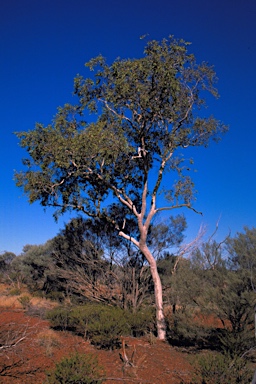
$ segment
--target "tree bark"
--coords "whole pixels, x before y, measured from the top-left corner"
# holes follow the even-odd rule
[[[156,317],[157,335],[159,340],[161,340],[165,341],[166,339],[166,323],[163,308],[163,302],[162,285],[160,277],[158,272],[157,265],[155,258],[153,256],[147,246],[144,246],[140,248],[140,249],[148,261],[150,266],[151,273],[154,285],[155,302],[156,310]]]

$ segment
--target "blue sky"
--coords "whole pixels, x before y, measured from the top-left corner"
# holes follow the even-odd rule
[[[19,254],[25,244],[40,244],[55,236],[69,218],[64,217],[55,223],[50,209],[45,210],[38,204],[29,205],[21,189],[17,188],[13,180],[14,170],[21,170],[21,158],[27,156],[18,145],[18,140],[13,132],[33,129],[36,122],[50,123],[58,106],[72,101],[73,79],[77,73],[85,74],[84,63],[100,53],[110,62],[117,57],[141,57],[145,42],[138,37],[147,33],[150,39],[161,39],[170,35],[192,42],[190,49],[199,61],[206,61],[214,65],[219,79],[218,88],[221,97],[216,101],[211,99],[208,110],[231,128],[218,145],[213,144],[207,149],[197,149],[193,154],[197,171],[194,177],[195,184],[198,191],[195,207],[204,213],[202,217],[190,212],[185,212],[188,222],[187,240],[191,239],[196,233],[201,223],[207,224],[209,235],[220,217],[218,238],[223,238],[230,230],[232,235],[243,230],[243,226],[255,227],[256,213],[256,158],[255,154],[256,134],[255,112],[256,100],[256,0],[217,0],[213,1],[199,0],[131,0],[127,1],[107,0],[8,0],[1,5],[0,20],[0,135],[1,180],[0,185],[0,253],[7,250]]]

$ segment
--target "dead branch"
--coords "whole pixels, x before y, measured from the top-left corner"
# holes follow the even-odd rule
[[[195,249],[196,249],[199,247],[206,232],[206,227],[201,225],[198,232],[196,237],[189,243],[185,244],[181,246],[178,252],[178,255],[175,261],[172,273],[173,274],[176,272],[178,264],[182,258],[186,255],[191,255]]]
[[[12,323],[4,324],[1,326],[0,335],[0,354],[4,352],[2,351],[13,349],[32,334],[35,327],[35,325],[31,326],[28,321],[26,324],[20,324]]]

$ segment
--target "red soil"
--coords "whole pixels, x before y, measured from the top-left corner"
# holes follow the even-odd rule
[[[0,342],[6,345],[15,344],[8,348],[2,348],[0,343],[0,383],[7,384],[42,384],[45,379],[45,371],[53,368],[57,361],[75,351],[97,354],[100,365],[104,367],[106,374],[105,384],[135,383],[168,384],[180,384],[181,380],[188,381],[191,375],[192,368],[187,359],[187,354],[165,343],[155,340],[129,338],[125,338],[126,352],[130,360],[134,350],[134,366],[125,367],[120,357],[120,350],[109,351],[97,350],[87,341],[80,337],[74,336],[66,332],[59,332],[51,330],[48,322],[36,317],[27,316],[22,310],[0,308]]]

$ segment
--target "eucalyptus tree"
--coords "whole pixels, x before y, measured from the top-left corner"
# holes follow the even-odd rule
[[[188,42],[170,37],[161,41],[151,41],[146,44],[142,57],[137,59],[118,59],[109,65],[102,55],[92,59],[85,66],[93,72],[91,77],[76,76],[74,83],[74,93],[78,99],[76,105],[67,104],[59,108],[52,124],[45,126],[37,123],[34,130],[18,133],[21,145],[31,156],[23,161],[28,170],[16,174],[17,185],[23,188],[28,195],[30,203],[38,201],[44,206],[52,206],[56,208],[55,217],[69,210],[74,210],[89,216],[107,217],[106,206],[114,201],[122,208],[117,220],[114,216],[109,217],[118,235],[130,241],[142,252],[149,264],[154,284],[157,325],[159,339],[165,339],[165,322],[162,295],[162,287],[157,268],[156,260],[151,251],[147,239],[148,231],[154,216],[163,211],[184,207],[194,209],[192,204],[194,195],[193,183],[189,175],[190,164],[186,164],[182,151],[189,147],[207,146],[211,139],[218,140],[226,127],[213,117],[203,113],[203,108],[206,104],[206,91],[215,97],[219,96],[215,87],[216,77],[213,68],[205,63],[197,64],[194,56],[188,52]],[[133,216],[137,223],[138,236],[134,237],[130,232],[126,218],[127,214]],[[158,199],[161,192],[162,199]]]

